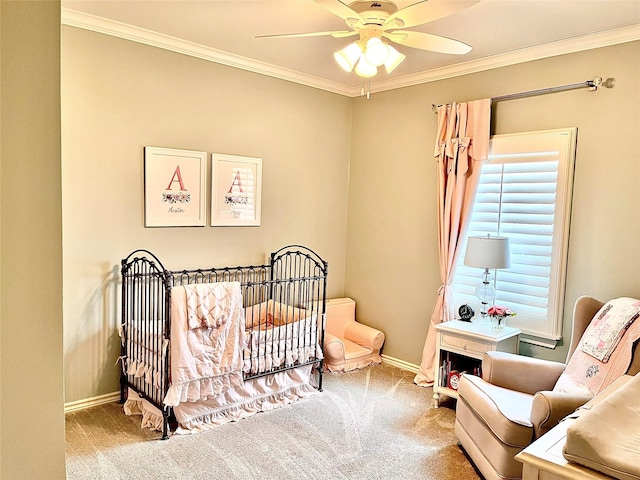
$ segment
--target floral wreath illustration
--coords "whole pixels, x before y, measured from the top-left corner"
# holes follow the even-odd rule
[[[191,200],[191,194],[182,192],[180,193],[162,193],[162,202],[173,204],[178,203],[189,203]]]

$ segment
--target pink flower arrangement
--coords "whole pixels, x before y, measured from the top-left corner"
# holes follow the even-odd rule
[[[497,320],[497,324],[496,328],[500,330],[503,326],[503,321],[505,317],[509,316],[513,316],[517,315],[508,308],[503,306],[494,305],[487,310],[487,314]]]
[[[487,313],[491,316],[500,317],[498,318],[503,318],[507,316],[514,316],[517,314],[512,312],[509,308],[503,306],[493,305],[487,311]]]

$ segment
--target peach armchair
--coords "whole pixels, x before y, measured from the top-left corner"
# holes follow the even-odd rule
[[[385,339],[384,333],[379,330],[357,322],[355,316],[355,301],[349,298],[335,298],[327,301],[326,329],[324,343],[325,367],[334,372],[342,372],[381,363],[380,351]]]
[[[564,363],[549,361],[500,352],[487,352],[482,359],[482,378],[463,374],[459,384],[456,410],[455,433],[461,445],[486,480],[518,479],[522,477],[522,464],[513,457],[531,443],[558,424],[560,420],[591,399],[593,395],[554,391],[554,387],[566,367]],[[571,358],[589,324],[604,302],[585,296],[576,300],[573,317],[573,329],[567,360]],[[636,374],[640,369],[640,347],[636,346],[627,374]]]

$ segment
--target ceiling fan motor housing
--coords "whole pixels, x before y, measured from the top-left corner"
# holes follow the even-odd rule
[[[385,24],[387,18],[398,10],[396,4],[390,1],[382,0],[376,1],[372,0],[366,1],[356,1],[350,4],[349,3],[349,8],[358,13],[364,20],[366,25],[377,25],[381,26]]]

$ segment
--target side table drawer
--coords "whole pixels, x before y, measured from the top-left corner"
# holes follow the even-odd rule
[[[487,351],[492,350],[492,346],[491,343],[484,342],[473,339],[460,337],[446,332],[442,332],[441,346],[448,350],[455,350],[481,356]]]

